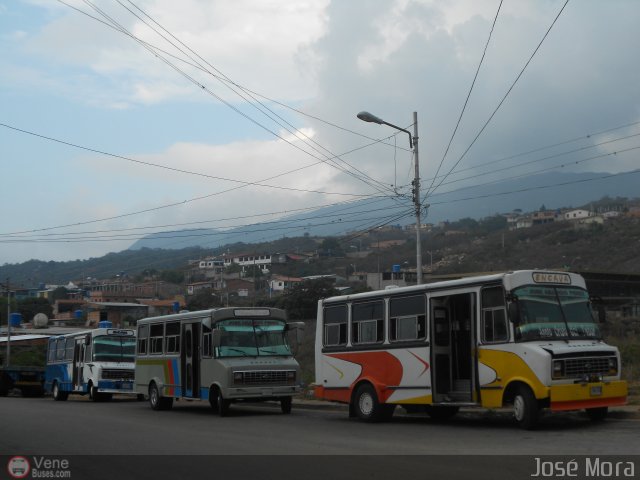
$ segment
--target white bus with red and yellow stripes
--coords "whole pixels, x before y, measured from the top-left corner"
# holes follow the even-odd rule
[[[327,298],[319,301],[316,337],[316,397],[349,404],[349,414],[371,422],[390,418],[398,404],[409,410],[425,410],[431,417],[444,418],[454,415],[460,407],[475,406],[489,408],[512,406],[516,422],[523,428],[534,428],[543,407],[552,411],[583,410],[594,420],[604,419],[609,407],[626,403],[627,385],[622,379],[619,349],[603,342],[583,277],[573,273],[527,270]]]

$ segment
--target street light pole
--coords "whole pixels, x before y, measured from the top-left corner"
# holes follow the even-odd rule
[[[423,279],[422,270],[421,226],[421,210],[420,187],[419,167],[418,134],[418,127],[417,112],[413,112],[414,134],[407,130],[387,122],[366,111],[357,114],[357,117],[363,121],[387,125],[397,130],[405,132],[409,135],[410,146],[413,150],[415,161],[415,170],[414,179],[412,182],[413,187],[412,191],[413,195],[413,201],[415,209],[416,225],[416,266],[417,284],[422,284]]]

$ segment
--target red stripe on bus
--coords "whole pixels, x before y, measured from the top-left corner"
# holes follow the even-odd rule
[[[590,408],[594,408],[625,405],[627,398],[625,397],[615,397],[611,398],[593,399],[572,401],[552,402],[550,406],[552,411],[577,410]]]

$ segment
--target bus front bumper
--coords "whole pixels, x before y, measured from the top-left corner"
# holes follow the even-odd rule
[[[550,407],[552,411],[575,410],[625,405],[628,393],[627,381],[613,381],[611,382],[595,382],[550,386]]]
[[[134,393],[134,381],[125,381],[103,380],[99,380],[97,386],[98,392],[103,393]]]
[[[293,385],[289,386],[268,386],[246,387],[230,387],[227,391],[227,398],[231,400],[236,399],[262,399],[275,398],[294,395],[300,392],[300,387]]]

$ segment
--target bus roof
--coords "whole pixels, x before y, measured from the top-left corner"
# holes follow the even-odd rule
[[[286,320],[286,312],[282,309],[263,307],[221,307],[211,309],[186,312],[175,314],[152,317],[145,318],[138,321],[138,324],[145,323],[152,323],[158,321],[176,321],[189,320],[197,318],[211,318],[214,322],[220,319],[226,318],[245,317],[259,318],[262,317],[282,320]]]
[[[535,284],[546,285],[570,285],[586,289],[586,283],[580,275],[574,273],[545,270],[520,270],[486,275],[473,276],[457,279],[403,287],[391,288],[387,289],[341,296],[333,296],[320,301],[330,303],[339,301],[360,300],[375,297],[428,291],[449,288],[464,287],[477,284],[503,283],[507,291],[519,286]]]

